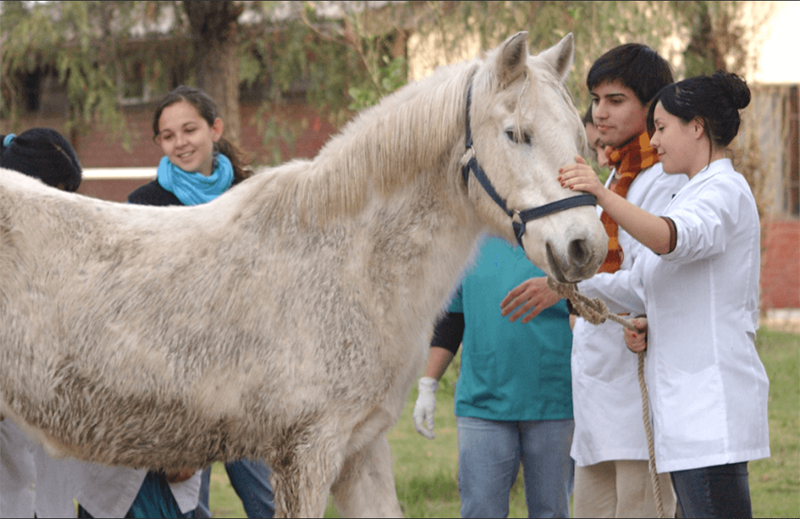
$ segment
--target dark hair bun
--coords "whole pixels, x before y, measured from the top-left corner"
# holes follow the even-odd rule
[[[723,71],[718,71],[712,76],[714,80],[720,84],[729,97],[734,107],[740,110],[749,105],[751,98],[750,90],[746,83],[742,78],[735,74]]]

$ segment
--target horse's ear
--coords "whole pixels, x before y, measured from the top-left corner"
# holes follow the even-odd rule
[[[510,37],[502,44],[495,67],[498,79],[502,88],[510,84],[515,80],[524,72],[529,54],[527,39],[528,31],[521,31]]]
[[[552,47],[541,52],[539,56],[553,68],[562,82],[565,82],[572,65],[574,56],[574,39],[572,33],[568,33],[560,42]]]

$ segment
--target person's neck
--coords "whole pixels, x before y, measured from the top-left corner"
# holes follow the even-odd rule
[[[632,136],[627,140],[621,144],[617,146],[613,146],[612,148],[616,150],[619,150],[623,148],[628,145],[635,140],[640,136],[642,132],[638,133],[637,133]]]
[[[686,173],[690,180],[694,178],[698,174],[708,168],[710,164],[718,160],[725,158],[725,149],[721,148],[712,148],[710,153],[701,153],[694,155],[697,157],[689,171]]]

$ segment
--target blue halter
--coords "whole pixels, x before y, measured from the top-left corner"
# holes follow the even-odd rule
[[[474,152],[468,163],[462,167],[462,175],[466,186],[468,182],[470,171],[472,171],[475,177],[487,193],[494,201],[512,220],[512,224],[517,241],[522,247],[522,237],[525,231],[525,226],[527,222],[558,212],[575,207],[587,205],[596,205],[596,197],[587,193],[572,197],[555,201],[544,205],[521,211],[509,209],[505,201],[496,191],[485,173],[478,163]],[[470,125],[471,88],[471,84],[467,94],[466,115],[466,141],[465,146],[467,150],[473,147]]]

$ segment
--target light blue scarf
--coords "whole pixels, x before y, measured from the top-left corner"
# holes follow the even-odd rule
[[[227,190],[231,186],[234,176],[233,168],[229,159],[224,154],[215,154],[214,167],[212,174],[208,177],[196,172],[187,172],[176,166],[166,156],[161,159],[157,172],[158,183],[166,190],[171,192],[185,205],[196,205],[211,201]]]

